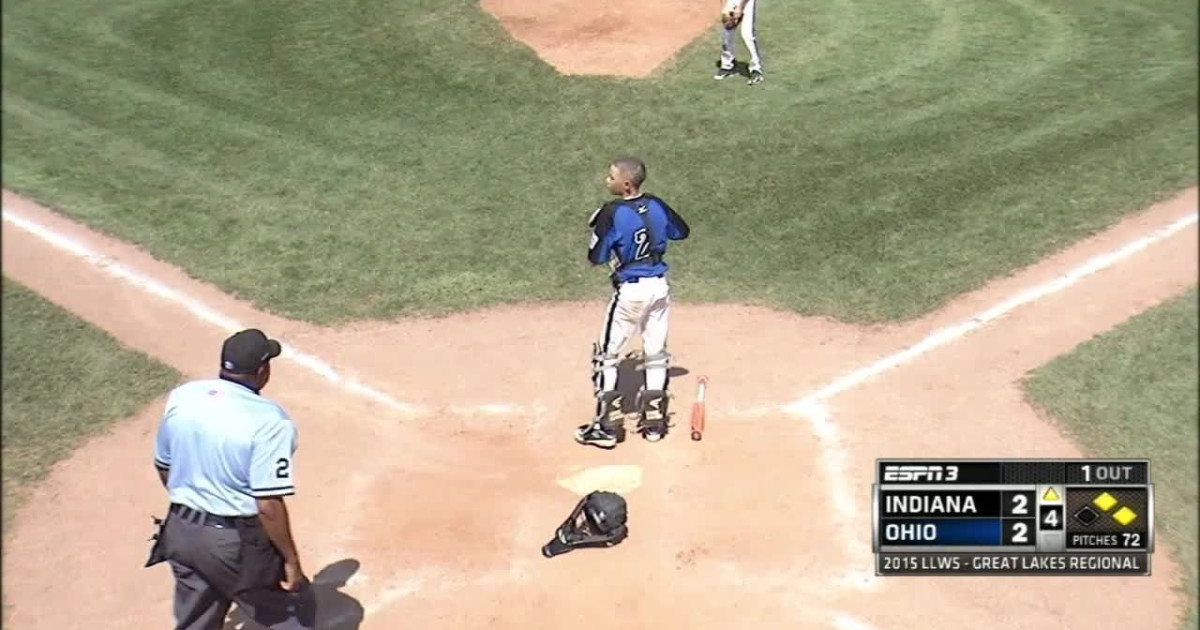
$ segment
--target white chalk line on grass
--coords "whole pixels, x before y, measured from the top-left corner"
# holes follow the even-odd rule
[[[21,215],[4,206],[3,220],[41,239],[56,248],[72,255],[116,278],[166,301],[183,307],[200,320],[231,334],[247,327],[230,317],[218,312],[196,299],[130,268],[109,257],[97,253],[85,245]],[[350,393],[367,399],[404,414],[415,414],[428,411],[424,406],[401,401],[390,395],[343,374],[326,361],[281,342],[284,350],[281,357],[305,368]],[[451,412],[497,414],[520,412],[522,408],[514,405],[492,404],[473,407],[454,407]]]
[[[1194,212],[1135,240],[1118,249],[1092,258],[1083,264],[1049,282],[1041,284],[1012,296],[1008,299],[956,325],[936,331],[910,347],[876,361],[860,369],[843,376],[814,392],[782,407],[785,412],[801,413],[806,403],[827,400],[880,374],[910,361],[939,347],[962,338],[969,333],[1027,304],[1071,286],[1084,278],[1109,267],[1184,229],[1197,222],[1198,214]]]

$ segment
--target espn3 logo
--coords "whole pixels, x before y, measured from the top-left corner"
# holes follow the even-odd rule
[[[931,482],[954,481],[958,478],[959,467],[952,465],[885,465],[884,470],[883,481],[902,482],[930,481]]]

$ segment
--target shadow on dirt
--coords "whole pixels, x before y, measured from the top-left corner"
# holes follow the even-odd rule
[[[641,357],[637,355],[627,355],[618,365],[618,371],[617,390],[622,397],[621,406],[621,413],[630,414],[637,412],[637,395],[639,391],[645,384],[645,372],[639,369],[641,362]],[[671,386],[670,379],[686,375],[690,373],[686,368],[679,366],[673,366],[668,369],[668,389],[678,397],[679,391],[670,390]]]
[[[324,630],[358,630],[364,618],[364,607],[354,598],[340,590],[359,569],[360,563],[355,559],[345,559],[330,564],[312,577],[312,584],[317,600],[317,628]],[[235,606],[230,613],[222,630],[261,630],[266,627],[251,620]]]

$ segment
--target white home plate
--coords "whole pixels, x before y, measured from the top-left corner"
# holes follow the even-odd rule
[[[595,490],[601,490],[619,493],[627,493],[639,487],[642,482],[642,467],[635,465],[610,465],[588,468],[572,467],[566,473],[560,474],[556,481],[558,485],[578,495],[583,496]]]

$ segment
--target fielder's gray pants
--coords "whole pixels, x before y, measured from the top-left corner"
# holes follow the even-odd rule
[[[311,586],[297,593],[289,593],[278,587],[237,592],[240,574],[246,568],[242,566],[242,533],[237,529],[222,528],[190,521],[176,514],[171,514],[165,525],[164,538],[167,542],[167,556],[175,578],[174,612],[177,630],[222,630],[232,603],[236,602],[246,617],[274,630],[307,630],[315,628],[316,604]]]

